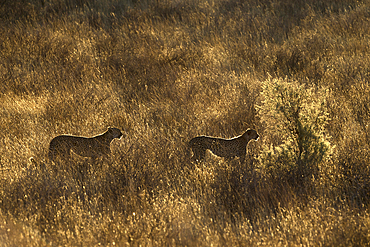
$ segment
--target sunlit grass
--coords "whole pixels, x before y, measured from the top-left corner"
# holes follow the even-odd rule
[[[369,131],[370,109],[368,72],[369,3],[360,1],[229,1],[83,1],[8,1],[0,5],[0,188],[0,242],[5,246],[86,246],[90,245],[117,246],[228,246],[285,245],[366,246],[369,242]],[[287,180],[292,171],[282,171],[279,162],[270,162],[275,171],[274,178],[261,160],[264,150],[272,150],[285,142],[285,136],[277,133],[276,113],[281,109],[266,108],[264,112],[257,109],[265,102],[263,86],[268,80],[293,81],[301,88],[310,88],[309,95],[299,107],[315,112],[325,108],[326,125],[320,125],[319,137],[324,136],[332,149],[319,164],[306,163],[307,168],[319,167],[306,183],[293,183]],[[58,169],[47,160],[48,144],[53,137],[62,134],[93,136],[104,132],[109,125],[120,128],[127,136],[112,143],[112,156],[97,162],[76,156]],[[236,160],[224,160],[208,152],[204,163],[192,163],[187,143],[193,136],[206,135],[229,138],[242,134],[248,127],[259,131],[260,140],[249,144],[246,165]],[[270,101],[281,96],[270,94]],[[292,140],[301,140],[293,133]],[[313,138],[307,145],[316,144]]]

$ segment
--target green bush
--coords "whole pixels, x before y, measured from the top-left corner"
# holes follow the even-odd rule
[[[264,140],[271,145],[265,146],[259,158],[260,163],[270,177],[288,182],[293,186],[303,185],[319,175],[320,164],[328,158],[332,151],[332,147],[325,135],[325,128],[328,118],[328,114],[326,108],[326,98],[328,94],[328,90],[308,88],[293,80],[287,79],[270,79],[262,83],[262,94],[263,99],[261,103],[257,108],[259,116],[266,127],[266,136],[270,136],[271,140]]]

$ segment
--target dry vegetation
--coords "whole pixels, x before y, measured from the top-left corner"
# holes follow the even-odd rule
[[[338,0],[321,1],[227,0],[187,1],[85,0],[4,0],[0,5],[0,246],[87,246],[92,245],[117,246],[254,246],[258,245],[364,246],[370,244],[370,172],[369,167],[370,145],[370,3],[366,1]],[[126,132],[126,138],[112,143],[113,154],[110,159],[92,164],[92,160],[76,157],[56,174],[51,163],[46,159],[48,144],[53,137],[63,133],[90,136],[104,132],[107,126],[115,126]],[[202,134],[227,138],[241,134],[246,128],[255,128],[261,136],[260,141],[249,143],[247,164],[240,164],[238,160],[225,160],[209,154],[205,162],[197,164],[191,162],[186,144],[192,137]],[[29,161],[30,156],[35,157],[36,163]]]

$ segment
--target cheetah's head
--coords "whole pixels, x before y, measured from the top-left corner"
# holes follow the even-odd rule
[[[243,134],[243,138],[248,139],[246,140],[250,140],[255,139],[253,140],[257,141],[259,137],[258,133],[254,130],[253,129],[249,129]]]
[[[110,133],[110,134],[113,138],[113,139],[115,138],[119,138],[120,139],[123,135],[121,131],[117,128],[115,128],[109,127],[108,129],[108,133]]]

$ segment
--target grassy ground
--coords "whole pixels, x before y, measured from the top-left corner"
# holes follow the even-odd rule
[[[370,4],[366,1],[301,1],[237,0],[131,1],[46,0],[16,1],[4,0],[0,7],[0,246],[56,246],[123,245],[144,246],[279,246],[283,245],[366,246],[370,241],[370,158],[370,95],[369,72]],[[96,162],[75,156],[55,173],[54,165],[47,160],[47,148],[51,139],[60,134],[91,136],[104,132],[109,125],[125,131],[125,137],[112,143],[112,157]],[[204,163],[191,163],[187,142],[196,135],[208,135],[229,138],[243,133],[248,128],[255,128],[262,138],[249,144],[246,164],[233,160],[225,160],[208,153]]]

